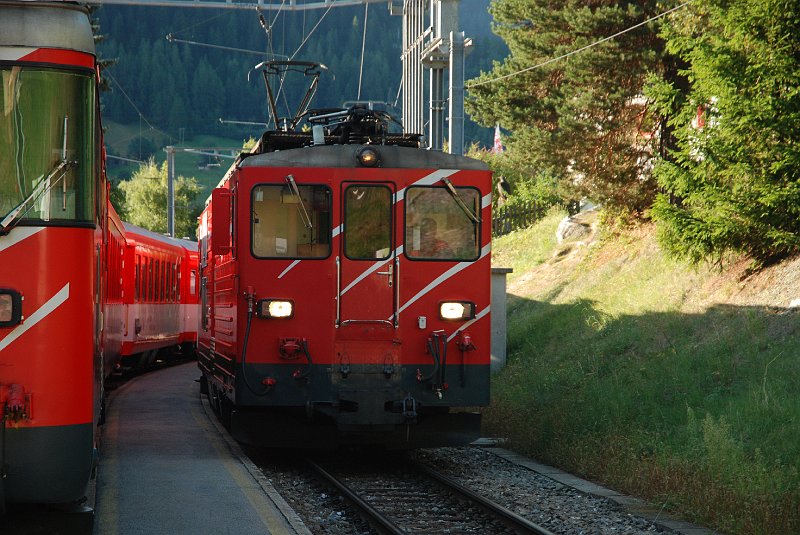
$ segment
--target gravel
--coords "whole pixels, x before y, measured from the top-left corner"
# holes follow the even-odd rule
[[[433,450],[421,450],[415,453],[417,460],[458,481],[463,485],[485,496],[554,533],[573,534],[623,534],[627,535],[663,533],[662,529],[648,521],[625,512],[615,503],[604,498],[586,494],[494,455],[490,449],[466,447],[462,448],[444,448]]]
[[[586,494],[497,456],[488,449],[472,447],[421,450],[411,453],[411,457],[460,482],[465,486],[487,497],[555,533],[564,534],[623,534],[627,535],[663,533],[662,529],[648,521],[625,512],[619,505],[607,499]],[[263,454],[253,459],[276,489],[295,510],[312,533],[330,535],[366,535],[375,533],[348,505],[345,501],[306,472],[300,463],[290,459],[281,459],[272,454]],[[392,462],[389,453],[386,462]]]

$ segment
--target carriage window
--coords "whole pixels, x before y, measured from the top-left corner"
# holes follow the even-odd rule
[[[480,255],[479,224],[474,221],[471,214],[480,214],[481,196],[477,189],[469,187],[457,187],[456,191],[462,203],[457,202],[445,187],[409,187],[405,196],[406,223],[405,234],[405,251],[407,256],[413,259],[438,259],[463,261],[476,260]]]
[[[392,192],[387,186],[363,185],[351,185],[345,190],[344,201],[344,250],[347,257],[353,259],[385,259],[389,257],[391,250],[391,234]]]
[[[138,255],[136,256],[135,271],[134,283],[135,295],[135,301],[138,302],[139,300],[141,279],[140,278],[140,259]]]
[[[330,189],[324,186],[298,185],[299,196],[292,192],[288,185],[261,185],[254,188],[252,194],[251,226],[252,232],[251,244],[253,255],[262,258],[323,258],[330,255],[331,230],[330,226],[331,196]]]

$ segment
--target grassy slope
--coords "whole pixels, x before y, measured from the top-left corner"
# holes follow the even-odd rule
[[[220,162],[220,167],[199,168],[198,164],[204,160],[203,156],[195,153],[177,151],[175,156],[176,176],[194,177],[203,188],[204,192],[201,198],[205,199],[216,186],[234,160],[223,157]],[[110,153],[136,159],[137,154],[129,154],[128,149],[132,139],[138,139],[139,133],[138,125],[124,125],[107,120],[103,123],[106,130],[104,137]],[[244,140],[225,138],[207,135],[201,135],[186,139],[182,146],[172,142],[176,146],[215,148],[241,147]],[[109,174],[115,179],[121,176],[129,176],[138,168],[138,164],[132,163],[123,163],[114,159],[110,160]],[[152,140],[158,147],[169,145],[170,141],[167,137],[156,133],[145,132],[145,136]],[[155,160],[160,163],[166,161],[166,153],[159,148],[154,156]]]
[[[800,461],[800,308],[787,308],[792,300],[800,297],[800,259],[791,260],[747,278],[744,260],[720,270],[704,267],[693,269],[663,257],[648,226],[601,238],[595,233],[583,243],[555,245],[554,232],[561,216],[555,213],[534,227],[496,240],[493,249],[494,265],[516,270],[509,282],[508,366],[494,378],[492,404],[485,415],[488,432],[510,437],[514,449],[654,501],[693,520],[732,533],[799,533],[800,494],[798,472]]]

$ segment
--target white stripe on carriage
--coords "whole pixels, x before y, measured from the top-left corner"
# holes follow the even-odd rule
[[[19,325],[0,342],[0,352],[47,316],[67,300],[69,296],[69,282],[65,286],[36,311],[25,319],[24,323]]]

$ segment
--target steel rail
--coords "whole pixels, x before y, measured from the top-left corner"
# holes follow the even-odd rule
[[[408,532],[398,526],[385,516],[361,498],[359,494],[351,489],[319,465],[313,461],[307,459],[307,462],[315,472],[341,492],[346,498],[374,521],[382,532],[394,535],[408,535]]]
[[[463,486],[454,480],[428,467],[412,461],[411,465],[416,469],[428,476],[434,479],[449,490],[454,492],[476,504],[493,516],[502,519],[504,524],[513,530],[519,533],[539,535],[554,535],[552,532],[532,522],[497,503]]]
[[[516,533],[530,535],[554,535],[552,532],[532,522],[497,503],[463,486],[454,480],[416,462],[410,461],[409,465],[419,472],[436,481],[439,486],[478,507]],[[307,458],[307,463],[316,473],[342,493],[344,497],[358,508],[375,523],[379,531],[393,535],[407,535],[408,531],[399,526],[363,499],[358,492],[353,490],[335,476],[313,461]]]

